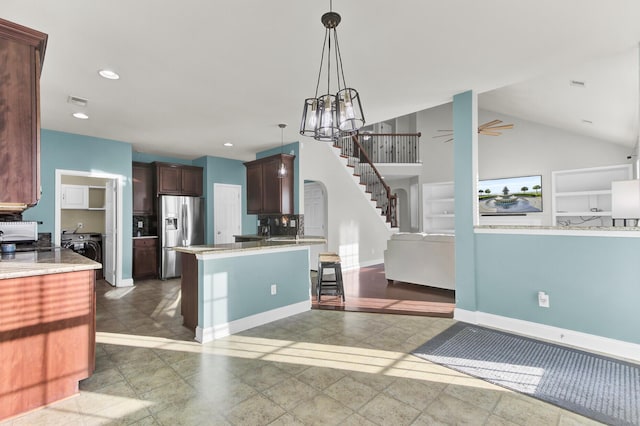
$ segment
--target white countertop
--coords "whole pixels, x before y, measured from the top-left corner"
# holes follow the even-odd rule
[[[482,225],[474,227],[474,233],[499,234],[547,235],[584,236],[625,237],[640,238],[640,227],[627,227],[619,226],[615,227],[611,226],[550,226],[504,225]]]
[[[101,269],[101,264],[81,255],[76,253],[69,249],[56,248],[49,251],[32,251],[28,252],[4,253],[0,256],[0,279],[15,278],[86,270]]]

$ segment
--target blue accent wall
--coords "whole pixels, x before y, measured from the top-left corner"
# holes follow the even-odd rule
[[[475,233],[473,200],[476,196],[473,183],[476,161],[472,140],[477,127],[475,97],[472,91],[453,96],[454,126],[456,262],[456,308],[474,312],[480,312],[633,343],[640,344],[640,321],[637,314],[640,301],[640,238],[589,235],[589,231],[583,231],[585,236],[521,234],[517,229],[510,233]],[[546,292],[550,299],[550,308],[538,307],[538,291]]]
[[[246,170],[242,161],[215,157],[201,157],[193,161],[193,165],[199,166],[204,168],[204,194],[206,201],[205,213],[206,217],[205,224],[206,239],[205,240],[206,244],[214,244],[214,207],[213,205],[214,195],[213,191],[214,183],[240,185],[242,186],[242,193],[241,197],[242,207],[242,234],[254,234],[257,232],[256,215],[246,215]]]
[[[300,194],[299,179],[300,173],[299,150],[299,142],[293,142],[295,143],[286,144],[283,148],[279,147],[263,151],[256,154],[256,159],[264,158],[270,156],[283,153],[288,154],[295,155],[294,164],[294,214],[300,214]],[[255,218],[254,220],[254,226],[255,224]]]
[[[640,238],[572,236],[476,234],[477,259],[476,264],[477,278],[478,310],[484,312],[620,340],[640,344],[640,320],[637,315],[640,302]],[[538,307],[537,291],[545,291],[550,297],[550,308]]]
[[[23,216],[24,220],[43,221],[39,228],[39,232],[55,232],[55,169],[101,172],[110,174],[124,176],[124,186],[122,195],[123,203],[123,229],[127,232],[132,229],[132,199],[131,178],[132,170],[131,166],[132,158],[131,145],[123,142],[42,129],[41,134],[41,176],[42,196],[38,205],[25,211]],[[132,238],[123,238],[122,269],[122,279],[132,278]]]
[[[193,165],[193,161],[185,159],[164,156],[160,156],[151,154],[136,152],[132,152],[132,160],[138,162],[147,163],[156,162],[154,161],[163,162],[180,164],[189,165]]]
[[[293,250],[282,252],[257,251],[255,255],[250,255],[204,260],[198,260],[198,304],[199,308],[198,325],[203,328],[220,325],[253,315],[294,304],[310,300],[309,250]],[[277,295],[270,295],[271,284],[277,284]]]
[[[475,125],[476,108],[475,95],[469,91],[455,96],[453,102],[453,125],[455,142],[454,147],[455,203],[455,249],[456,263],[455,267],[456,279],[456,307],[472,311],[476,311],[475,255],[473,218],[475,213],[473,202],[475,196],[473,183],[476,178],[474,172],[473,144],[476,130]]]

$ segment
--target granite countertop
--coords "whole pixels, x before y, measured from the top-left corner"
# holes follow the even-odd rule
[[[263,240],[269,238],[269,237],[263,235],[251,234],[244,234],[240,235],[233,235],[234,237],[247,238],[258,240]]]
[[[30,276],[43,275],[67,272],[72,272],[86,270],[101,269],[101,264],[81,255],[76,253],[69,249],[56,248],[49,251],[38,251],[7,253],[0,254],[0,279],[15,278]]]
[[[306,236],[297,238],[292,236],[279,236],[261,240],[225,244],[205,245],[201,245],[185,247],[177,247],[173,250],[180,252],[191,254],[203,254],[222,253],[237,252],[251,250],[261,250],[284,247],[289,247],[302,246],[326,243],[326,238],[318,236]]]

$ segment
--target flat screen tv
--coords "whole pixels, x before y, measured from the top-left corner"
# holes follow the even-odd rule
[[[511,214],[520,215],[543,211],[542,202],[542,182],[540,174],[531,176],[514,177],[484,180],[480,180],[478,184],[479,208],[480,215],[507,215]]]

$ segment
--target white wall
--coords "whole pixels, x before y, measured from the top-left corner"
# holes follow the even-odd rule
[[[371,206],[339,158],[332,152],[329,144],[322,142],[317,142],[309,139],[300,142],[300,162],[301,178],[305,181],[317,181],[323,183],[327,191],[327,230],[328,250],[339,253],[344,267],[349,268],[383,263],[383,253],[391,233],[381,218]]]
[[[501,136],[478,135],[478,167],[479,179],[487,179],[542,174],[543,198],[543,213],[533,213],[523,217],[501,218],[512,224],[519,220],[524,221],[536,220],[540,225],[551,225],[551,171],[632,163],[626,158],[630,152],[630,148],[517,118],[481,109],[478,112],[478,123],[484,123],[498,118],[506,124],[513,123],[514,129],[504,130]],[[418,132],[422,132],[421,143],[421,155],[423,166],[420,183],[452,181],[454,175],[453,152],[453,142],[443,143],[448,138],[432,138],[440,133],[437,129],[452,129],[452,104],[447,104],[417,113]],[[481,224],[486,224],[489,218],[481,218]]]

